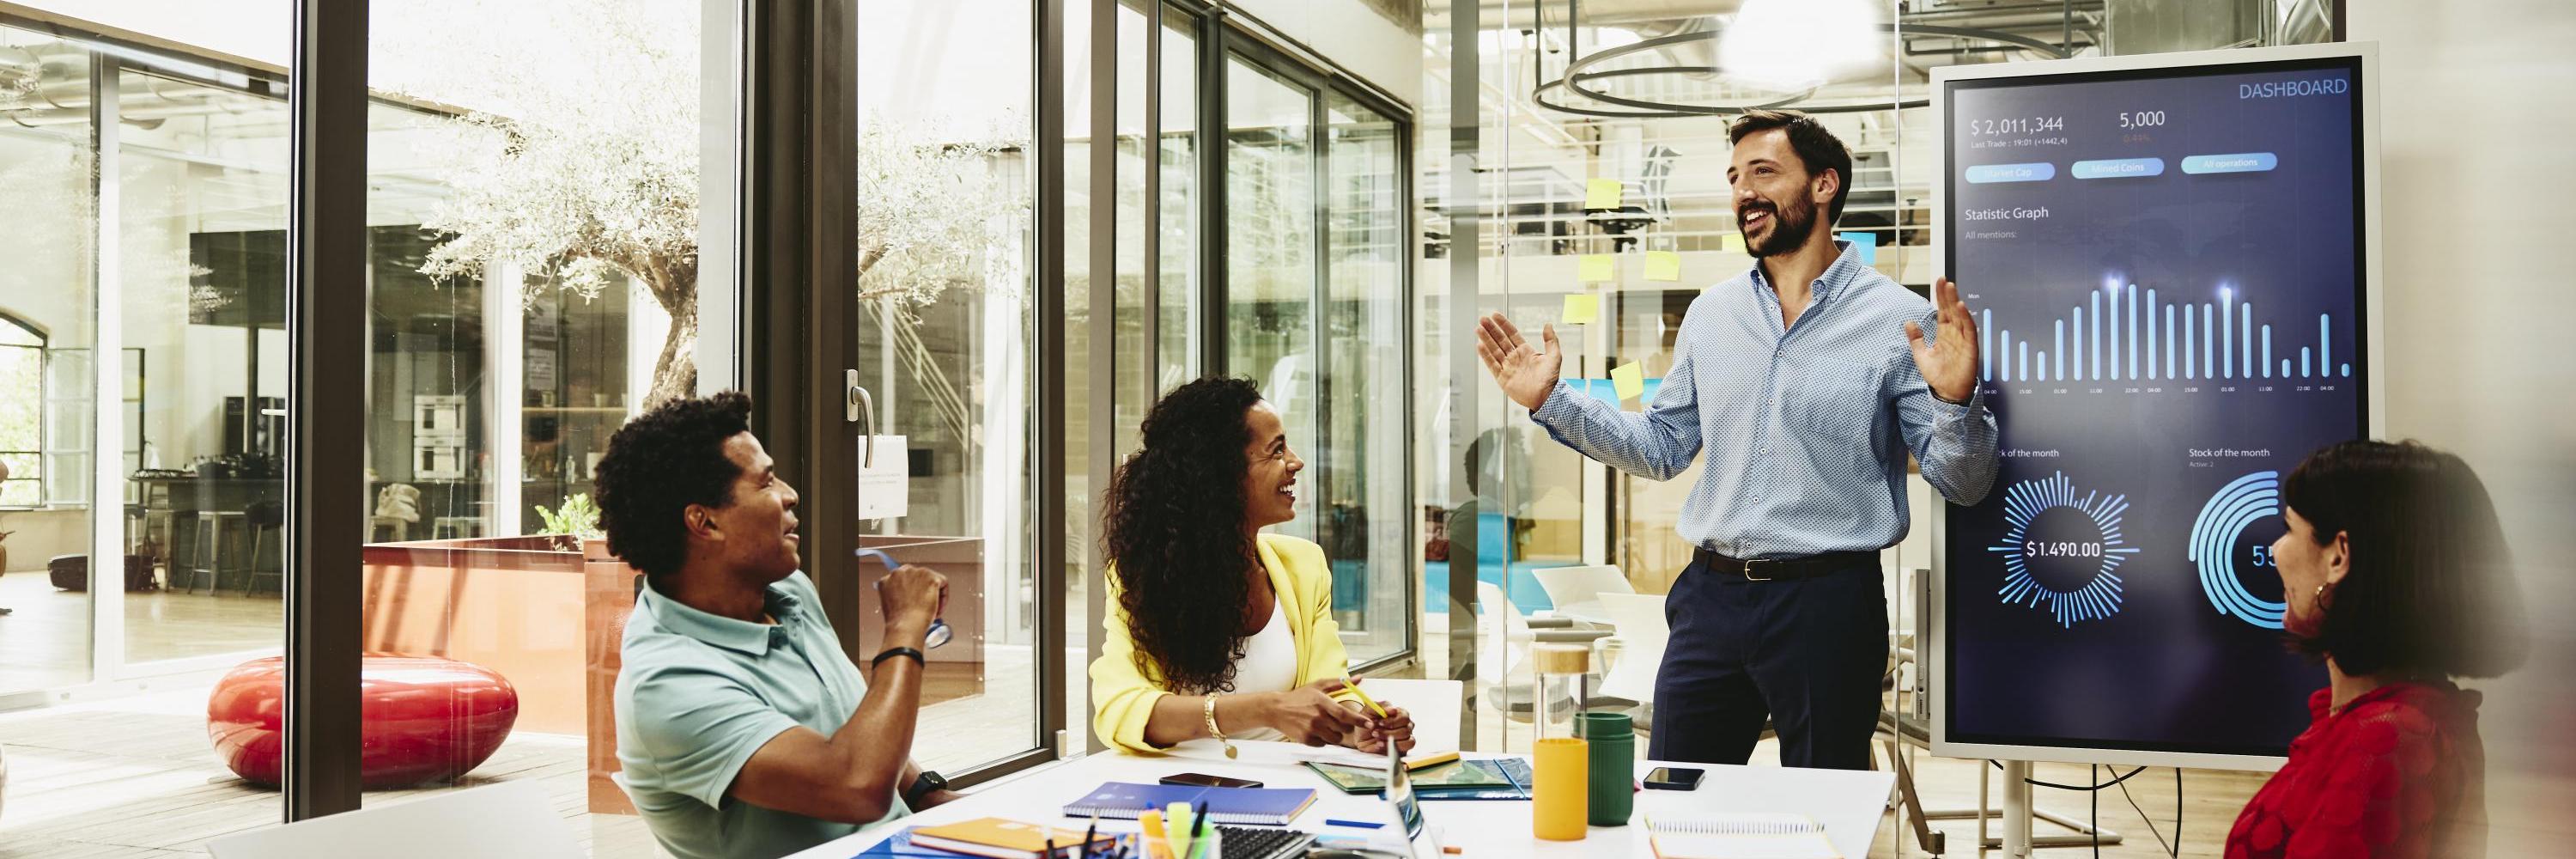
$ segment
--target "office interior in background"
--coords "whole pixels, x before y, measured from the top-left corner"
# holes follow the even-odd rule
[[[1731,186],[1730,120],[1754,108],[1806,112],[1850,151],[1834,235],[1857,266],[1923,296],[1956,278],[1983,337],[1976,386],[1999,422],[2002,475],[1967,507],[1901,466],[1902,538],[1877,554],[1889,629],[1867,790],[1832,797],[1834,844],[1845,856],[2222,855],[2231,826],[2304,727],[2324,669],[2272,645],[2287,595],[2259,549],[2282,533],[2276,487],[2312,448],[2344,438],[2420,439],[2477,467],[2513,549],[2532,660],[2479,690],[2489,855],[2554,855],[2575,834],[2576,748],[2559,726],[2571,667],[2569,351],[2547,222],[2576,175],[2563,160],[2576,16],[2550,0],[818,0],[0,0],[0,856],[217,856],[226,837],[507,786],[539,797],[576,856],[668,856],[621,783],[614,691],[641,580],[604,542],[593,486],[613,433],[657,404],[731,389],[753,395],[752,427],[798,492],[804,565],[850,658],[864,664],[884,631],[871,548],[944,574],[953,641],[925,653],[913,759],[973,799],[1107,756],[1086,694],[1109,612],[1103,501],[1161,394],[1208,375],[1251,379],[1304,465],[1287,534],[1321,547],[1348,669],[1466,756],[1530,756],[1549,728],[1548,655],[1577,644],[1585,705],[1650,727],[1677,580],[1696,562],[1685,514],[1709,454],[1659,481],[1586,458],[1499,389],[1477,351],[1481,315],[1562,338],[1564,388],[1623,413],[1653,413],[1696,300],[1755,269]],[[1427,803],[1467,856],[1655,855],[1617,826],[1562,842],[1473,832],[1505,803]],[[2245,103],[2308,109],[2275,83],[2324,68],[2343,112],[2284,120],[2272,151],[2230,147]],[[2206,106],[2041,93],[2039,81],[2130,98],[2240,55],[2243,91]],[[2192,454],[2157,458],[2082,440],[2040,444],[2050,420],[2116,434],[2166,426]],[[2324,139],[2335,196],[2259,189],[2311,173],[2291,147]],[[471,701],[411,713],[372,689],[400,675]],[[2126,213],[2102,203],[2151,178],[2180,196]],[[1780,743],[1766,729],[1750,767],[1778,771]],[[2067,139],[2146,147],[2092,159]]]

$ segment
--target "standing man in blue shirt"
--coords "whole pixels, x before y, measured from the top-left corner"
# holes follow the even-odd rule
[[[909,758],[920,703],[924,638],[944,596],[945,578],[925,567],[901,566],[881,582],[884,650],[872,656],[866,675],[843,653],[811,580],[799,570],[798,493],[774,473],[772,460],[749,429],[750,399],[735,391],[659,405],[618,430],[597,469],[596,487],[610,550],[647,577],[621,643],[623,663],[614,696],[618,752],[625,787],[662,847],[679,858],[780,857],[953,798],[938,774],[922,772]]]
[[[1877,552],[1903,539],[1910,521],[1904,482],[1910,452],[1929,484],[1954,504],[1974,504],[1986,495],[1997,469],[1997,433],[1975,382],[1978,336],[1969,310],[1946,278],[1936,282],[1931,305],[1863,263],[1851,245],[1830,238],[1847,196],[1852,157],[1814,118],[1796,112],[1755,110],[1732,122],[1730,181],[1738,223],[1756,267],[1702,294],[1689,306],[1660,392],[1644,414],[1627,413],[1560,383],[1562,352],[1551,325],[1534,347],[1499,313],[1481,321],[1478,352],[1504,391],[1556,439],[1592,459],[1653,480],[1670,479],[1706,449],[1709,461],[1681,509],[1678,533],[1697,547],[1668,598],[1669,643],[1658,674],[1650,758],[1740,764],[1747,760],[1767,717],[1775,725],[1785,766],[1868,769],[1889,625]]]

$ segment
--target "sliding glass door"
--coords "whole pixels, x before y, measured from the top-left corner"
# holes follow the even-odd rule
[[[1292,443],[1308,463],[1295,520],[1276,530],[1320,543],[1334,570],[1334,610],[1355,665],[1399,655],[1412,648],[1414,518],[1411,514],[1405,397],[1410,367],[1403,345],[1410,291],[1407,126],[1380,100],[1359,95],[1353,83],[1292,62],[1240,34],[1231,34],[1223,65],[1223,372],[1252,378],[1284,417]]]
[[[914,750],[923,767],[953,774],[1052,742],[1038,736],[1044,648],[1038,639],[1041,583],[1031,552],[1037,501],[1033,476],[1036,281],[1027,263],[1034,226],[1033,142],[1034,70],[1026,42],[997,33],[1025,34],[1036,6],[1028,0],[891,0],[858,5],[856,129],[857,188],[855,328],[859,385],[868,391],[855,486],[825,485],[814,491],[858,493],[857,542],[896,562],[929,566],[947,575],[950,588],[944,618],[955,632],[951,643],[931,649]],[[859,564],[863,653],[872,653],[880,616],[871,586],[886,568],[874,559]]]

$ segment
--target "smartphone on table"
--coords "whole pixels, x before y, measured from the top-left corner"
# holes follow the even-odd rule
[[[1246,779],[1226,777],[1201,773],[1181,773],[1163,777],[1159,780],[1161,784],[1172,785],[1188,785],[1210,787],[1245,788],[1259,788],[1263,786],[1262,782]]]
[[[1703,769],[1695,768],[1657,767],[1649,772],[1644,779],[1644,786],[1648,789],[1675,790],[1694,790],[1705,773]]]

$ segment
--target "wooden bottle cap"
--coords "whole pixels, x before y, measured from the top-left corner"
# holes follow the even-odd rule
[[[1583,645],[1567,643],[1541,643],[1532,645],[1533,670],[1542,674],[1575,675],[1588,673],[1591,649]]]

